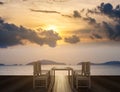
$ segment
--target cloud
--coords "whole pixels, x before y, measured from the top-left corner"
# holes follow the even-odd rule
[[[120,5],[116,5],[114,8],[113,5],[110,3],[101,3],[100,5],[93,9],[87,9],[87,11],[84,10],[86,9],[81,10],[80,13],[83,13],[84,12],[86,16],[85,17],[81,16],[80,19],[81,19],[88,23],[91,27],[92,28],[89,28],[92,32],[89,37],[92,39],[100,39],[105,38],[103,37],[110,39],[108,40],[120,41]],[[107,21],[106,19],[106,21],[103,19],[104,20],[98,23],[97,20],[99,20],[95,17],[93,17],[93,14],[100,15],[98,16],[103,16],[103,17],[105,16],[110,17],[108,18],[112,20],[111,21]],[[95,31],[93,31],[91,30],[93,30]]]
[[[103,24],[103,27],[107,34],[108,38],[110,38],[112,41],[112,37],[114,33],[114,31],[112,27],[113,26],[107,23],[108,22],[103,21],[102,26]]]
[[[83,9],[79,11],[82,13],[86,10],[83,8]]]
[[[106,22],[103,22],[103,27],[105,28],[105,32],[106,32],[109,39],[111,40],[120,41],[120,24],[112,25]]]
[[[61,16],[71,18],[73,17],[70,15],[61,14]]]
[[[35,32],[34,30],[26,29],[26,28],[21,26],[19,27],[13,24],[5,23],[3,19],[0,18],[0,48],[6,48],[10,46],[19,45],[24,45],[26,44],[25,41],[29,41],[29,42],[37,44],[41,46],[47,44],[45,45],[49,45],[51,47],[55,47],[57,45],[57,41],[60,40],[61,40],[61,38],[58,33],[57,33],[52,30],[47,30],[49,31],[43,30],[39,32]]]
[[[74,16],[64,14],[60,13],[62,12],[54,11],[42,10],[30,9],[30,11],[35,12],[48,13],[55,13],[60,15],[64,17],[71,18]],[[76,17],[78,16],[77,14]]]
[[[30,11],[35,12],[48,13],[55,13],[60,15],[64,17],[70,18],[74,18],[72,17],[77,18],[77,17],[80,18],[81,17],[78,11],[74,11],[74,14],[72,15],[62,14],[61,12],[55,11],[42,10],[30,9]]]
[[[89,38],[100,39],[105,38],[103,37],[110,39],[108,40],[120,41],[120,24],[119,23],[115,24],[104,21],[99,25],[99,26],[94,29],[96,31],[92,31],[92,37]]]
[[[120,24],[118,24],[115,26],[115,30],[116,30],[114,35],[113,38],[115,38],[116,41],[120,41]]]
[[[85,26],[90,26],[87,28],[84,29],[86,30],[90,30],[87,32],[85,31],[84,34],[82,34],[83,35],[87,37],[89,36],[92,39],[101,39],[101,40],[105,38],[105,39],[108,38],[109,40],[120,41],[120,5],[116,5],[115,8],[114,8],[112,4],[108,3],[101,3],[100,5],[93,9],[87,9],[87,12],[86,9],[84,9],[80,10],[80,12],[76,10],[73,11],[73,13],[72,17],[69,18],[79,18],[79,19],[84,21],[85,22],[89,24]],[[109,21],[108,19],[108,21],[105,19],[104,18],[102,22],[102,19],[100,22],[98,18],[105,17],[103,16],[109,17],[107,18],[111,20]],[[84,31],[78,30],[80,31],[76,30],[78,31],[72,32],[76,34],[77,33],[81,35],[81,31],[82,32]],[[68,38],[64,40],[67,42],[69,42],[72,40]],[[96,15],[100,15],[98,16],[96,18]],[[94,17],[93,15],[94,13]],[[83,28],[82,30],[84,30]],[[71,36],[70,38],[72,38]]]
[[[61,14],[61,16],[71,18],[81,18],[82,17],[80,13],[76,10],[74,10],[72,15]]]
[[[105,15],[112,19],[116,20],[117,18],[117,20],[120,19],[120,5],[116,5],[114,9],[113,5],[110,3],[103,3],[105,2],[101,3],[100,5],[93,9],[87,9],[86,15],[90,14],[88,13],[92,14]]]
[[[98,13],[98,14],[104,14],[110,17],[110,18],[113,18],[113,19],[120,19],[120,5],[116,5],[115,8],[113,6],[111,3],[102,3],[96,8],[96,11],[94,10],[91,12]],[[96,12],[97,10],[100,10],[98,12]],[[99,13],[98,13],[99,12]]]
[[[94,18],[90,17],[86,17],[84,18],[83,19],[83,20],[88,22],[90,24],[96,24],[96,20]]]
[[[45,10],[41,10],[29,9],[34,12],[35,12],[48,13],[55,13],[60,14],[60,12],[56,11],[51,11]]]
[[[56,44],[57,40],[61,40],[62,38],[59,36],[60,35],[52,30],[46,30],[48,31],[45,30],[39,33],[39,35],[43,38],[44,44],[47,44],[52,47],[55,47],[57,43]]]
[[[80,13],[76,10],[75,11],[74,9],[73,14],[74,12],[73,17],[77,18],[81,18],[81,17]]]
[[[68,37],[64,38],[64,41],[68,43],[74,44],[80,42],[80,38],[78,36],[74,35],[70,36],[72,37]]]
[[[54,13],[59,14],[64,17],[73,18],[81,18],[82,17],[79,11],[75,10],[73,11],[73,15],[62,14],[61,12],[50,10],[42,10],[34,9],[30,9],[30,11],[35,12],[48,13]],[[82,11],[83,11],[83,10],[82,9]]]
[[[5,2],[1,2],[0,0],[0,5],[3,5],[4,3]]]
[[[104,13],[110,15],[108,14],[112,14],[113,10],[113,6],[109,3],[103,4],[105,3],[101,3],[100,7],[99,5],[98,8],[99,10]]]
[[[83,17],[80,13],[86,12],[85,11],[85,9],[82,9],[80,12],[76,10],[73,11],[73,17],[71,16],[67,16],[70,18],[79,18],[84,21],[88,23],[90,25],[94,25],[94,27],[98,27],[100,24],[96,22],[96,19],[91,17],[87,14],[88,12],[88,10],[85,17]],[[90,11],[90,10],[89,9],[89,11]]]
[[[101,38],[103,37],[98,34],[93,33],[91,37],[91,38],[96,39],[94,38],[99,39],[103,39]]]
[[[21,0],[24,1],[29,1],[27,0]]]

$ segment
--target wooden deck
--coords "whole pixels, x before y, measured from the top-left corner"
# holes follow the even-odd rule
[[[33,89],[33,77],[31,76],[0,76],[0,92],[47,92],[47,89],[45,88],[39,88]],[[78,89],[78,92],[120,92],[120,76],[91,76],[91,80],[92,82],[91,81],[92,86],[91,89],[83,88]]]

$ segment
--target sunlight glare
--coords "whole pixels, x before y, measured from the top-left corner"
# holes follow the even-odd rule
[[[56,32],[58,32],[57,26],[53,25],[49,25],[44,29],[47,30],[52,30]]]

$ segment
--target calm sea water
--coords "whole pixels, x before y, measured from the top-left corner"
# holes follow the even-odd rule
[[[25,66],[0,66],[0,75],[33,75],[33,66],[32,65],[29,65]],[[92,65],[91,68],[91,75],[120,75],[120,66],[116,66],[104,65]],[[61,67],[62,68],[67,67],[71,67],[75,70],[77,70],[81,69],[81,66],[77,65],[73,65],[75,66],[71,65],[72,66],[65,65],[42,65],[42,70],[49,70],[53,67]],[[60,74],[59,72],[58,74]]]

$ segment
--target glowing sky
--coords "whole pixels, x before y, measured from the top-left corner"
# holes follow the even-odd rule
[[[120,60],[119,54],[120,54],[119,44],[120,38],[120,9],[119,0],[88,0],[90,1],[82,0],[0,0],[0,56],[0,63],[24,63],[36,60],[44,59],[48,59],[62,62],[71,63],[76,63],[82,61],[102,62],[112,60]],[[15,59],[13,55],[17,56]]]

